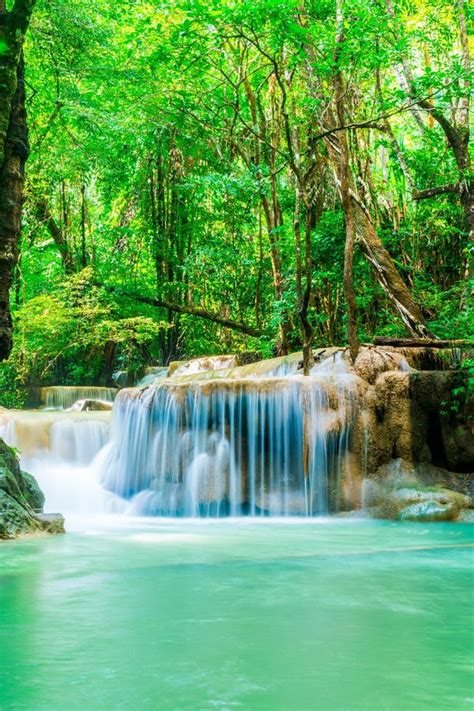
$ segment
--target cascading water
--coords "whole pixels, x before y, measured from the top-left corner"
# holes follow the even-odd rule
[[[146,386],[151,384],[157,379],[165,378],[168,372],[168,366],[157,366],[155,367],[151,367],[146,369],[143,377],[138,381],[137,386],[140,387]]]
[[[100,400],[110,402],[114,400],[118,390],[114,388],[86,386],[52,386],[40,388],[40,400],[43,406],[47,409],[53,409],[66,410],[73,406],[78,400]]]
[[[354,380],[340,358],[332,363],[314,368],[310,379],[300,375],[281,377],[216,378],[205,381],[184,378],[169,379],[159,385],[142,390],[133,389],[122,391],[115,403],[112,438],[102,463],[102,482],[105,488],[130,502],[128,509],[131,513],[167,516],[270,515],[315,515],[337,507],[339,477],[347,455],[349,434],[352,417]]]
[[[139,515],[170,516],[261,516],[316,515],[339,509],[339,480],[347,465],[349,438],[356,405],[356,378],[350,373],[339,352],[313,368],[310,377],[299,375],[300,357],[295,356],[231,369],[161,378],[148,387],[122,390],[114,402],[111,431],[109,435],[109,412],[57,412],[45,410],[30,412],[5,412],[0,414],[0,436],[19,450],[22,466],[37,478],[46,495],[46,507],[66,513],[101,513],[109,511]],[[72,405],[63,393],[74,389],[55,389],[64,391],[48,403]]]
[[[106,508],[106,501],[109,497],[99,484],[94,462],[96,456],[106,445],[109,435],[110,412],[79,413],[46,411],[1,411],[0,416],[0,437],[8,444],[16,448],[19,454],[22,468],[36,477],[45,495],[47,507],[50,511],[57,511],[63,513],[102,513]]]

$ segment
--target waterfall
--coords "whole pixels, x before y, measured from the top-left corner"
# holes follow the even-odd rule
[[[300,375],[206,380],[169,379],[160,384],[142,390],[132,389],[122,391],[115,402],[111,442],[104,457],[101,480],[104,488],[129,501],[131,513],[165,516],[272,515],[316,515],[337,508],[340,473],[346,459],[354,406],[353,391],[354,380],[338,360],[332,369],[318,371],[318,365],[309,378]]]
[[[109,429],[110,411],[82,412],[49,410],[0,412],[0,436],[19,450],[22,467],[33,474],[45,492],[47,508],[69,513],[99,513],[113,510],[135,515],[204,517],[211,516],[312,516],[338,510],[340,483],[348,469],[350,436],[356,412],[357,376],[347,368],[341,352],[335,349],[331,356],[313,368],[309,377],[301,375],[300,355],[218,370],[215,362],[228,363],[229,359],[211,360],[209,371],[199,372],[194,367],[170,376],[159,370],[150,386],[120,390],[115,400]],[[115,397],[115,389],[44,388],[45,405],[66,408],[76,397]]]
[[[110,402],[114,400],[118,390],[114,388],[81,386],[52,386],[48,387],[40,388],[40,401],[46,409],[53,409],[66,410],[73,406],[76,401],[83,400],[100,400]]]
[[[16,448],[20,457],[21,467],[37,478],[46,498],[46,505],[49,510],[64,513],[100,513],[107,508],[106,502],[110,497],[99,484],[95,462],[96,458],[108,441],[110,412],[79,413],[44,411],[0,411],[0,437],[8,444]]]

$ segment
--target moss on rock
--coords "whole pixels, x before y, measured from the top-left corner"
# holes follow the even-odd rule
[[[10,539],[21,535],[39,533],[57,533],[64,532],[64,518],[59,514],[43,514],[44,496],[34,477],[21,471],[15,451],[9,447],[0,438],[0,539]]]

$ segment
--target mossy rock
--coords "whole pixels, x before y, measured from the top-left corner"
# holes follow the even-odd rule
[[[424,521],[442,521],[453,520],[457,518],[461,510],[470,506],[471,502],[469,497],[463,495],[445,488],[433,486],[434,487],[406,488],[399,488],[392,492],[391,499],[394,506],[398,511],[398,520]]]
[[[40,512],[43,511],[45,501],[45,497],[36,480],[31,474],[30,474],[21,470],[19,480],[19,484],[23,495],[26,499],[33,510]]]
[[[64,518],[59,514],[43,514],[44,496],[34,477],[27,473],[21,471],[18,459],[14,450],[7,446],[0,438],[0,539],[11,539],[20,535],[40,533],[59,533],[64,532]]]
[[[40,524],[35,520],[33,511],[25,506],[21,505],[17,500],[9,495],[4,489],[0,488],[0,538],[13,538],[19,535],[27,533],[35,533],[41,529]]]
[[[440,521],[457,520],[462,511],[470,508],[473,504],[471,497],[448,488],[443,484],[450,473],[426,463],[421,463],[414,468],[401,459],[389,461],[377,470],[375,479],[364,479],[362,496],[364,507],[373,509],[375,517],[396,520],[427,521]]]

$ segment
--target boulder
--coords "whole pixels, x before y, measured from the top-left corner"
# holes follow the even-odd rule
[[[447,488],[445,484],[453,474],[427,462],[422,462],[414,466],[401,458],[389,462],[378,469],[373,478],[366,478],[362,485],[362,501],[363,507],[374,511],[377,517],[399,520],[422,521],[439,521],[458,520],[461,515],[473,505],[472,498],[464,493]]]
[[[42,531],[51,534],[57,534],[64,533],[64,526],[65,520],[62,514],[56,513],[42,513],[35,516],[36,521],[40,523]]]
[[[59,514],[43,514],[44,496],[33,476],[21,471],[15,451],[9,447],[0,438],[0,539],[7,539],[14,538],[20,535],[42,533],[64,533],[64,518]]]
[[[29,508],[27,504],[23,504],[11,495],[5,489],[0,488],[0,539],[5,539],[14,538],[22,534],[31,533],[37,533],[40,529],[40,525],[35,519],[33,510]]]
[[[83,399],[75,402],[68,410],[74,412],[99,411],[111,411],[113,408],[113,403],[108,401],[91,399]]]
[[[452,520],[454,517],[448,507],[441,504],[435,501],[427,501],[410,505],[402,509],[399,513],[398,518],[403,521],[412,521],[427,522]]]
[[[410,368],[404,356],[399,353],[373,348],[362,348],[357,357],[354,364],[354,369],[358,376],[367,382],[373,385],[376,381],[379,375],[386,372],[400,370],[409,372]]]
[[[468,509],[470,510],[463,509],[459,514],[456,520],[459,522],[466,523],[474,523],[474,510],[472,509]]]
[[[36,480],[31,474],[21,471],[20,473],[19,482],[20,488],[24,496],[33,510],[39,512],[43,511],[43,507],[45,502],[45,497]]]

